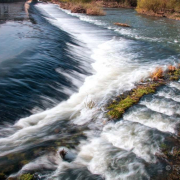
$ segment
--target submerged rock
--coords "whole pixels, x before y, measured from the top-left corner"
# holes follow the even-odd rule
[[[75,155],[72,151],[68,151],[63,149],[59,151],[60,157],[61,155],[62,160],[69,162],[72,162],[76,157],[76,153]]]
[[[67,153],[67,151],[65,151],[64,149],[59,152],[59,153],[62,159],[65,159],[65,157]]]
[[[131,27],[127,24],[121,23],[116,22],[116,23],[113,24],[115,25],[125,27]]]

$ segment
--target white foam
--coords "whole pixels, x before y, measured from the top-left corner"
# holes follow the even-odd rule
[[[155,154],[159,151],[159,144],[163,142],[164,138],[163,136],[158,133],[158,131],[154,131],[153,129],[149,128],[138,123],[131,122],[127,121],[120,121],[120,122],[113,124],[108,124],[108,125],[104,127],[104,129],[102,133],[102,137],[106,139],[115,146],[126,150],[134,152],[135,154],[143,159],[148,162],[154,163],[156,160]]]
[[[126,120],[134,122],[137,122],[142,124],[151,128],[155,128],[159,130],[164,132],[168,132],[175,133],[176,124],[180,122],[179,121],[177,118],[173,118],[166,116],[165,118],[162,114],[158,113],[154,113],[146,108],[141,107],[139,108],[133,107],[130,111],[124,114],[123,119]]]
[[[180,102],[180,95],[179,95],[172,90],[174,89],[170,89],[167,91],[162,90],[157,92],[157,95],[163,97],[168,98],[166,99],[171,99],[176,102]]]
[[[169,101],[165,99],[154,98],[150,100],[151,101],[144,99],[146,100],[141,101],[140,104],[144,105],[148,108],[154,111],[165,114],[171,116],[175,114],[180,114],[179,105],[174,101]]]
[[[108,180],[130,179],[132,178],[143,179],[144,177],[148,178],[143,162],[136,157],[131,151],[128,151],[112,146],[111,142],[108,142],[106,138],[104,140],[104,135],[100,138],[92,138],[90,142],[86,142],[85,144],[80,146],[80,151],[76,160],[75,161],[76,164],[81,164],[88,167],[89,170],[94,174],[100,174]]]
[[[171,87],[173,87],[179,90],[180,90],[180,83],[178,82],[172,82],[168,85]]]

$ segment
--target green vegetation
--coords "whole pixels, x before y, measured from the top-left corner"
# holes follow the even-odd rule
[[[60,0],[58,1],[63,2],[76,3],[89,3],[93,1],[91,0]]]
[[[24,160],[20,161],[20,164],[24,166],[24,165],[29,163],[29,161],[27,160]]]
[[[129,6],[133,7],[137,7],[137,10],[140,11],[153,11],[155,13],[164,11],[164,12],[168,13],[179,12],[180,10],[180,1],[178,0],[113,0],[104,0],[104,2],[116,2],[124,7],[129,7]]]
[[[61,8],[68,9],[74,12],[75,13],[85,13],[89,15],[105,15],[104,11],[102,10],[101,6],[106,7],[125,7],[129,8],[136,7],[136,10],[140,13],[144,13],[144,14],[160,16],[167,17],[175,19],[180,19],[180,1],[178,0],[101,0],[103,1],[95,0],[49,0],[55,3],[60,4]]]
[[[115,1],[111,0],[104,0],[104,2],[117,2],[119,6],[124,7],[136,7],[137,5],[137,0],[113,0]]]
[[[173,76],[169,78],[171,79],[169,80],[173,81],[177,81],[179,78],[179,76]]]
[[[165,11],[169,11],[171,13],[177,11],[179,11],[180,9],[180,1],[178,0],[149,0],[151,1],[147,0],[138,0],[137,7],[137,9],[141,10],[141,9],[149,11],[153,11],[155,13]]]
[[[136,9],[139,13],[143,13],[149,15],[154,15],[158,16],[171,18],[174,19],[180,20],[180,1],[178,0],[150,0],[152,1],[146,0],[138,0],[137,4],[137,8]]]
[[[29,173],[27,174],[23,174],[20,176],[20,180],[33,180],[33,175]]]
[[[167,145],[165,143],[161,143],[160,146],[160,147],[162,150],[167,149]]]
[[[178,67],[177,67],[170,65],[165,72],[161,67],[155,69],[155,71],[154,72],[150,74],[150,81],[148,80],[144,82],[143,83],[132,90],[128,92],[126,92],[118,97],[119,100],[115,100],[106,108],[109,110],[108,114],[111,118],[115,118],[116,119],[121,118],[124,112],[133,105],[138,103],[143,96],[155,92],[156,88],[170,81],[179,80],[180,76],[180,66]]]
[[[125,111],[126,110],[134,104],[138,103],[141,97],[148,94],[156,92],[155,91],[156,87],[157,87],[162,83],[152,83],[154,84],[149,84],[141,85],[131,91],[127,97],[121,100],[117,103],[116,102],[109,105],[108,109],[110,109],[111,110],[107,113],[113,118],[115,118],[117,119],[121,117]]]
[[[55,3],[60,5],[61,8],[71,10],[72,13],[84,13],[90,15],[105,15],[105,13],[102,9],[98,4],[98,3],[95,2],[97,1],[89,0],[51,0],[51,2]]]

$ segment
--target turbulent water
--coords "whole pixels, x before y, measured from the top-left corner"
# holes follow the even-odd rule
[[[73,14],[68,11],[60,9],[57,5],[40,3],[31,5],[20,2],[12,4],[0,4],[0,126],[0,170],[9,176],[15,176],[28,172],[36,173],[39,179],[86,180],[119,180],[124,179],[128,180],[153,179],[160,174],[167,174],[166,163],[159,161],[156,154],[161,153],[161,147],[163,143],[170,144],[173,148],[173,143],[169,139],[177,134],[177,127],[180,122],[180,82],[173,82],[161,88],[153,95],[145,96],[139,103],[128,110],[123,117],[115,122],[108,122],[105,104],[123,92],[132,89],[136,83],[146,78],[158,66],[165,68],[170,64],[175,65],[179,63],[180,51],[180,22],[161,18],[143,16],[130,9],[105,9],[107,16],[89,16],[81,14]],[[67,160],[62,160],[58,152],[63,149],[68,150]],[[132,28],[116,27],[113,22],[128,23]]]

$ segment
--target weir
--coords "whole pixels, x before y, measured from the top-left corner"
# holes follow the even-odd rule
[[[168,157],[172,157],[171,148],[180,146],[175,141],[175,136],[178,140],[177,127],[180,123],[180,82],[170,82],[158,88],[155,94],[147,94],[135,105],[127,110],[123,116],[113,121],[108,121],[105,105],[111,100],[115,103],[117,96],[134,88],[137,83],[144,84],[145,79],[150,76],[157,81],[157,76],[163,78],[157,73],[153,73],[156,67],[161,67],[165,71],[169,64],[175,65],[179,63],[180,31],[180,23],[172,20],[149,17],[135,16],[136,12],[132,9],[106,9],[106,16],[85,16],[81,14],[72,14],[68,11],[61,10],[57,5],[46,3],[34,3],[31,7],[27,1],[12,3],[1,3],[0,7],[4,8],[2,18],[6,19],[0,26],[0,44],[1,58],[0,69],[0,124],[0,173],[6,176],[23,173],[29,173],[23,176],[31,179],[30,173],[35,172],[41,177],[49,179],[72,179],[85,180],[89,179],[93,180],[136,179],[158,179],[153,176],[166,175],[171,167],[167,166],[168,159],[165,155],[161,161],[162,150]],[[132,98],[126,99],[126,108],[135,98],[133,94],[140,96],[146,92],[142,88],[132,92]],[[131,24],[131,29],[114,25],[114,21]],[[61,157],[62,149],[67,153],[67,158]],[[30,11],[24,12],[26,5],[30,7]],[[76,159],[70,162],[64,161],[74,158]],[[26,22],[24,17],[29,17]],[[178,163],[170,163],[176,165]]]

